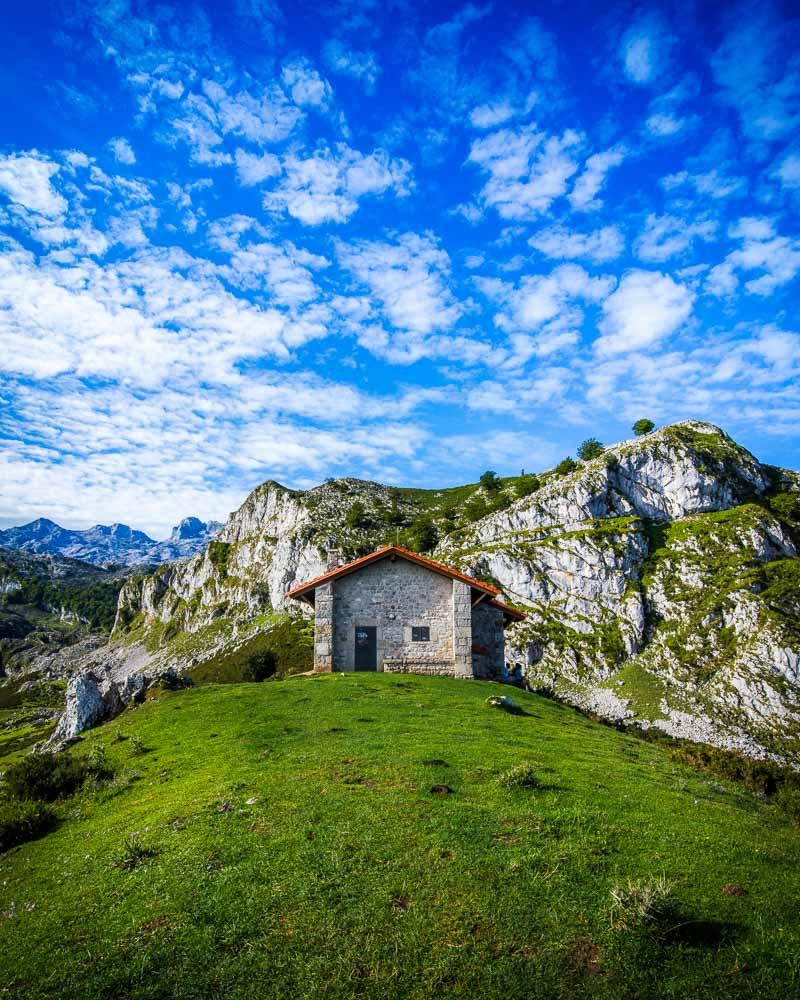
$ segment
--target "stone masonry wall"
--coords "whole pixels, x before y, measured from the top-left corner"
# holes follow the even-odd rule
[[[505,660],[504,637],[504,616],[500,609],[491,607],[484,601],[472,608],[473,671],[476,678],[501,680]]]
[[[333,664],[333,583],[329,582],[316,588],[314,597],[315,609],[314,670],[331,672]]]
[[[454,670],[453,623],[454,582],[448,578],[403,559],[384,558],[357,571],[333,581],[334,600],[332,664],[335,670],[350,671],[354,669],[354,627],[377,626],[377,669],[397,672],[409,671],[453,674]],[[414,642],[411,638],[411,626],[429,626],[430,642]],[[460,583],[466,592],[469,603],[469,588]]]
[[[459,580],[452,580],[452,614],[454,646],[455,675],[459,677],[473,677],[472,652],[472,622],[471,589],[467,584]]]

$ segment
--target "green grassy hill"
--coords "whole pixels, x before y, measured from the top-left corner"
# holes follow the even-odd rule
[[[544,698],[513,692],[525,711],[517,716],[486,706],[488,695],[510,692],[506,687],[433,678],[342,674],[259,684],[213,685],[165,693],[87,735],[73,755],[91,754],[102,743],[117,776],[57,803],[60,825],[45,836],[0,855],[0,993],[17,997],[505,997],[788,997],[800,990],[800,832],[776,809],[745,790],[684,767],[666,748],[602,726]],[[642,880],[658,892],[662,877],[672,887],[646,920],[633,907],[612,906],[612,890]],[[501,779],[516,765],[530,764],[537,787],[520,787]]]

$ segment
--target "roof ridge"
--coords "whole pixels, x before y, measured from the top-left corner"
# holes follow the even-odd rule
[[[454,579],[458,579],[493,596],[498,596],[502,592],[492,585],[485,583],[431,559],[398,545],[389,545],[381,547],[370,553],[309,580],[292,588],[285,595],[291,598],[299,598],[308,591],[313,589],[325,582],[350,573],[363,566],[394,553],[404,558]]]

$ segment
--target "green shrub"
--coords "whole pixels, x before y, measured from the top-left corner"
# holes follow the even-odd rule
[[[784,786],[776,793],[774,800],[775,803],[795,825],[800,827],[800,788]]]
[[[227,569],[230,556],[231,547],[230,543],[213,540],[208,543],[207,554],[210,561],[223,579],[227,576]]]
[[[489,512],[490,508],[485,496],[475,492],[464,505],[463,511],[465,519],[469,522],[473,523],[479,520]]]
[[[138,735],[134,735],[131,739],[131,753],[134,755],[142,755],[146,753],[147,749],[142,739]]]
[[[577,470],[578,464],[572,457],[568,456],[555,466],[554,471],[556,475],[561,476],[569,474]]]
[[[0,853],[17,845],[32,840],[46,833],[56,825],[56,818],[51,808],[40,801],[0,801]]]
[[[85,761],[74,758],[69,753],[34,753],[9,766],[5,772],[5,784],[11,797],[21,800],[40,800],[48,802],[70,794],[83,784],[87,776],[87,766]]]
[[[263,649],[252,654],[249,659],[244,669],[245,679],[255,682],[261,682],[275,675],[277,670],[277,661],[274,651],[267,649]]]
[[[438,540],[438,532],[431,518],[427,515],[423,514],[416,518],[411,527],[410,532],[410,537],[412,545],[415,551],[420,552],[429,552],[434,548]]]
[[[487,470],[480,476],[479,483],[487,492],[495,491],[500,489],[502,485],[502,481],[493,470]]]
[[[595,438],[589,438],[582,442],[577,451],[578,455],[581,460],[588,461],[598,457],[603,454],[605,449],[601,442]]]
[[[174,669],[170,668],[158,679],[158,685],[162,690],[177,691],[182,690],[193,686],[193,681],[191,677],[185,676],[178,673]]]
[[[107,757],[106,747],[101,744],[95,744],[91,749],[84,760],[84,765],[88,776],[98,781],[108,779],[114,776],[115,770],[113,766]]]
[[[351,506],[348,511],[345,520],[348,527],[354,529],[362,527],[365,521],[365,508],[362,502],[356,500]]]
[[[531,474],[522,476],[518,481],[516,485],[516,494],[518,499],[531,494],[539,489],[541,485],[540,481],[536,475]]]
[[[528,763],[521,763],[503,774],[498,779],[500,784],[504,787],[510,789],[533,789],[542,787],[542,783],[538,777],[532,764]]]
[[[636,421],[632,427],[633,432],[637,436],[641,436],[651,432],[655,429],[655,425],[653,421],[647,418],[643,418]]]
[[[771,498],[769,502],[771,510],[780,517],[790,520],[800,519],[800,498],[795,494],[787,492],[780,492]]]
[[[750,758],[736,751],[724,750],[708,746],[690,744],[672,749],[672,755],[681,762],[723,778],[735,781],[743,784],[752,791],[763,796],[772,796],[780,790],[794,789],[800,794],[800,774],[770,761]]]

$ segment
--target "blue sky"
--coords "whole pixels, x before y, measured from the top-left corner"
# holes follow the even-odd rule
[[[271,0],[168,4],[119,0],[31,2],[0,12],[0,345],[2,434],[0,524],[47,516],[73,527],[121,519],[158,535],[186,514],[222,518],[265,478],[302,488],[341,474],[430,487],[474,480],[487,466],[505,475],[549,466],[591,434],[607,442],[625,438],[634,419],[647,416],[660,423],[691,417],[717,422],[767,461],[798,467],[800,342],[798,311],[800,172],[800,25],[787,6],[588,4],[278,3]]]

